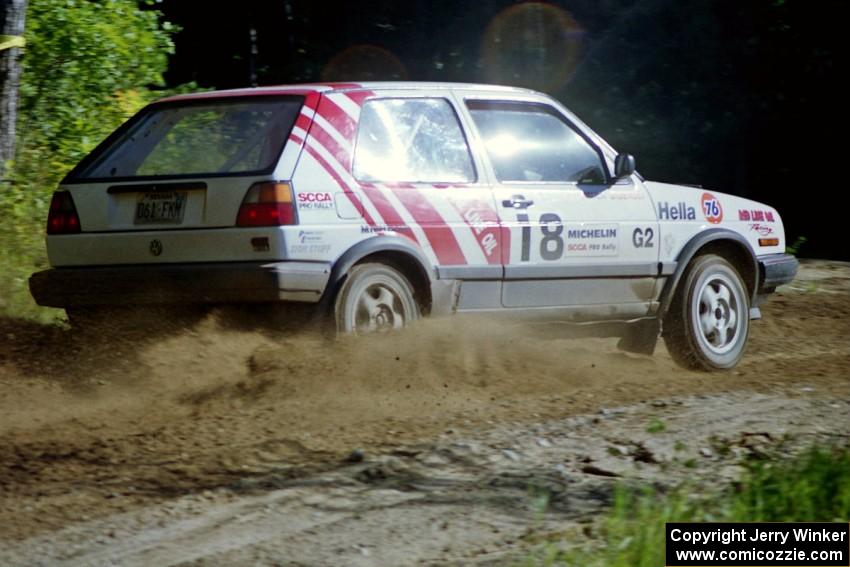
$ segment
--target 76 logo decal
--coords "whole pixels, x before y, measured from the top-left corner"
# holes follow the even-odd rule
[[[710,223],[715,224],[719,224],[723,218],[723,210],[719,200],[713,194],[705,192],[702,196],[701,201],[702,211],[706,220]]]

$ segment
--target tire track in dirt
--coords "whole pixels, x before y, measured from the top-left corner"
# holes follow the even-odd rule
[[[275,471],[263,478],[247,479],[230,490],[191,495],[103,519],[77,523],[59,531],[0,549],[0,561],[9,565],[183,565],[300,564],[323,565],[393,565],[427,562],[442,564],[514,564],[526,557],[536,542],[557,537],[579,542],[598,528],[592,518],[609,503],[613,485],[623,478],[664,487],[688,481],[701,490],[738,478],[741,459],[773,455],[786,457],[815,440],[825,443],[850,436],[850,399],[795,398],[739,392],[716,395],[668,399],[533,425],[500,426],[465,437],[447,435],[381,455],[368,456],[362,463],[346,464],[300,479],[280,478]],[[666,424],[665,431],[649,433],[645,424],[661,418]]]

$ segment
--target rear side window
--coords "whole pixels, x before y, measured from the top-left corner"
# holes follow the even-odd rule
[[[602,158],[596,149],[565,121],[558,111],[548,105],[529,103],[469,101],[467,105],[482,138],[497,178],[502,182],[564,182],[586,184],[603,184],[606,179]]]
[[[475,181],[475,172],[468,146],[457,117],[451,105],[444,99],[404,99],[376,99],[367,101],[363,106],[360,117],[353,168],[355,179],[368,182],[423,182],[442,183]]]
[[[153,106],[138,115],[91,156],[72,175],[72,179],[108,179],[163,176],[201,176],[258,173],[267,171],[274,167],[301,107],[302,99],[293,97],[279,97],[275,99],[245,99],[194,101]]]

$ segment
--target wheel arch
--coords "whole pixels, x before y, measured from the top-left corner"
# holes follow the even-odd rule
[[[348,273],[355,265],[366,262],[384,263],[396,269],[406,277],[414,288],[415,298],[419,303],[424,315],[430,311],[433,301],[432,286],[434,279],[433,269],[421,249],[401,237],[377,235],[354,245],[339,257],[333,265],[326,288],[319,303],[324,310],[332,309],[333,303]]]
[[[759,280],[759,267],[756,255],[748,241],[742,235],[727,229],[716,228],[702,232],[691,239],[678,255],[676,268],[665,284],[660,297],[659,318],[663,319],[666,314],[679,287],[683,277],[691,261],[697,256],[710,253],[714,253],[728,260],[739,272],[745,284],[750,297],[750,306],[755,306]]]

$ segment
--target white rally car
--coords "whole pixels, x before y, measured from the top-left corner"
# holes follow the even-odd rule
[[[47,249],[52,268],[31,276],[31,292],[40,305],[65,308],[72,319],[79,312],[131,306],[261,302],[308,302],[333,316],[339,331],[361,333],[402,327],[426,313],[489,312],[552,320],[601,323],[622,333],[621,348],[651,354],[661,333],[676,361],[690,368],[726,369],[739,362],[747,341],[750,319],[759,317],[758,304],[779,285],[789,282],[796,274],[797,260],[784,254],[785,238],[779,213],[767,205],[714,191],[645,181],[635,170],[634,157],[618,153],[557,101],[534,91],[486,85],[411,83],[374,83],[282,86],[176,96],[151,104],[122,126],[69,173],[53,196],[48,221]]]

